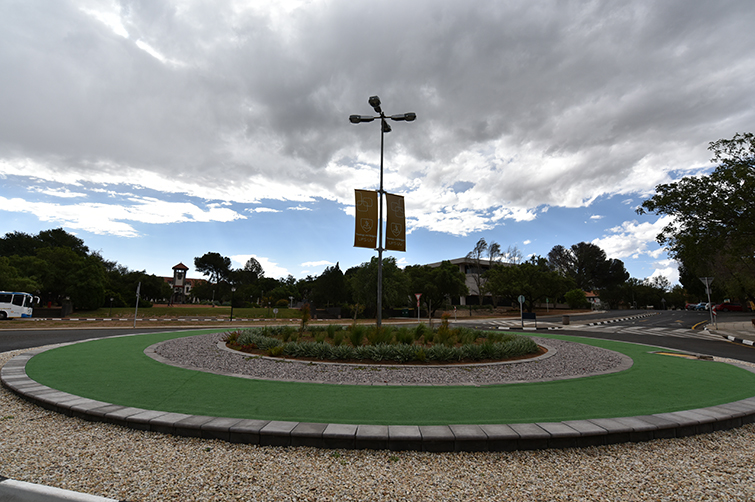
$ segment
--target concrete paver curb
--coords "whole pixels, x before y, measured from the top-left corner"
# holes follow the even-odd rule
[[[54,502],[58,501],[63,502],[117,502],[119,500],[97,496],[36,484],[0,477],[0,499],[4,502]]]
[[[114,423],[131,428],[185,436],[271,446],[309,446],[325,448],[443,451],[506,451],[528,449],[577,447],[685,436],[733,428],[755,421],[755,397],[707,408],[632,417],[518,424],[457,424],[445,426],[369,425],[307,423],[199,416],[122,406],[81,397],[44,386],[28,377],[25,370],[26,363],[35,355],[53,347],[28,351],[11,359],[0,371],[0,379],[5,387],[28,400],[50,410],[88,420]],[[752,368],[742,368],[755,372]]]

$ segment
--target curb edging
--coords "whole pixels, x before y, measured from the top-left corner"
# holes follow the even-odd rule
[[[78,502],[120,502],[115,499],[92,495],[53,487],[10,479],[0,476],[0,500],[16,502],[35,502],[42,501],[53,502],[57,501]]]
[[[399,425],[339,424],[275,421],[192,415],[128,407],[77,396],[42,385],[28,377],[25,370],[26,364],[33,356],[56,347],[51,346],[22,353],[9,361],[0,370],[0,379],[5,387],[27,400],[49,410],[91,421],[107,422],[135,429],[185,436],[267,446],[307,446],[332,449],[379,449],[396,451],[411,450],[435,452],[486,451],[504,451],[593,446],[687,436],[734,428],[755,422],[755,397],[706,408],[630,417],[589,419],[568,421],[507,424],[458,424],[434,426]],[[754,368],[739,366],[749,371],[755,372]]]

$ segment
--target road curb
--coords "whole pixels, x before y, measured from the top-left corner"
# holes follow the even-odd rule
[[[44,386],[28,377],[24,368],[33,356],[55,347],[49,346],[28,351],[11,359],[0,369],[0,379],[5,387],[29,401],[49,410],[91,421],[107,422],[135,429],[184,436],[268,446],[309,446],[323,448],[409,450],[441,452],[468,451],[503,451],[591,446],[686,436],[734,428],[755,422],[755,397],[711,407],[631,417],[516,424],[474,424],[429,426],[309,423],[190,415],[123,406],[82,397]],[[755,368],[742,368],[755,373]]]
[[[123,502],[116,499],[108,498],[67,490],[5,478],[0,475],[0,500],[7,502],[54,502],[58,501],[73,502]]]

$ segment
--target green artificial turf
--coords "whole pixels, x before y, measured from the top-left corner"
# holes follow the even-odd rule
[[[45,352],[32,358],[27,365],[27,375],[42,384],[81,396],[127,406],[200,415],[308,422],[409,425],[438,425],[460,423],[520,423],[643,415],[712,406],[755,396],[755,374],[727,364],[653,354],[651,347],[621,342],[555,335],[546,336],[605,348],[626,354],[634,360],[632,368],[619,373],[551,382],[482,386],[376,386],[319,384],[263,381],[216,375],[177,368],[159,363],[144,355],[143,350],[155,342],[219,330],[162,333],[105,339],[70,345]]]

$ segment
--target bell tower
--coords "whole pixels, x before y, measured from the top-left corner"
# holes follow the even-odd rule
[[[174,272],[172,284],[173,290],[173,294],[171,299],[171,303],[179,303],[181,304],[185,302],[186,294],[186,273],[189,268],[182,263],[180,263],[173,267],[173,272]]]

